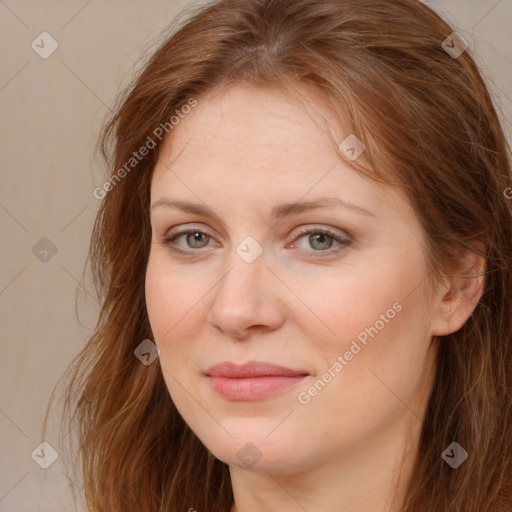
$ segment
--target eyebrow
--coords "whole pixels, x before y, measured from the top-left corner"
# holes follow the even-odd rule
[[[297,214],[315,209],[329,207],[341,207],[355,212],[356,213],[376,218],[375,214],[361,207],[338,198],[324,198],[313,201],[294,203],[287,203],[276,206],[271,210],[271,219],[279,220],[292,213]],[[171,208],[176,208],[186,212],[201,215],[209,216],[216,219],[220,224],[224,224],[221,218],[212,210],[207,205],[196,203],[174,199],[174,200],[164,197],[155,202],[151,207],[151,210],[161,206],[165,206]]]

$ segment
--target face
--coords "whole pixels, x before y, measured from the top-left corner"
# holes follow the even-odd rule
[[[311,95],[312,111],[276,90],[241,87],[199,99],[198,104],[172,131],[162,147],[151,183],[152,242],[146,277],[147,310],[168,391],[184,420],[213,454],[230,465],[264,471],[295,471],[321,464],[355,447],[384,441],[387,432],[422,412],[432,385],[432,316],[427,305],[426,279],[429,272],[423,251],[424,239],[419,222],[407,200],[398,191],[357,174],[338,153],[317,121],[323,118],[342,142],[350,133],[330,119],[330,111]],[[315,202],[316,207],[290,209],[282,206]]]

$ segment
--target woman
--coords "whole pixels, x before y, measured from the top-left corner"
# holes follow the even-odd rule
[[[74,366],[67,397],[67,418],[76,420],[84,491],[89,511],[300,511],[509,512],[512,508],[512,266],[511,178],[509,149],[487,89],[463,39],[425,5],[412,0],[242,0],[220,0],[200,8],[162,44],[132,84],[103,134],[102,147],[112,167],[106,182],[94,192],[102,201],[90,246],[92,267],[103,306],[96,331]]]

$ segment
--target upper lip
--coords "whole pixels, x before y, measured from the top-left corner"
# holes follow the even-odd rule
[[[251,361],[244,364],[236,364],[229,361],[225,361],[212,366],[204,373],[208,376],[213,377],[240,378],[245,378],[267,376],[284,376],[291,377],[308,375],[308,372],[301,370],[295,370],[282,366],[267,362]]]

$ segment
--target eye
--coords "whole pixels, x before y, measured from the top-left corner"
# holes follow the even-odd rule
[[[301,236],[295,240],[305,239],[308,246],[314,250],[301,250],[302,252],[307,253],[308,256],[319,257],[331,256],[341,251],[345,247],[349,246],[352,242],[349,238],[326,228],[311,228],[301,231]],[[331,250],[333,243],[338,243],[334,250]]]
[[[201,249],[207,246],[208,241],[212,238],[210,235],[198,229],[190,228],[184,229],[174,234],[170,233],[165,237],[164,242],[172,252],[187,255],[197,251],[197,249]],[[185,248],[177,246],[175,242],[182,238],[185,240]],[[192,249],[194,250],[187,250],[187,248]]]
[[[344,236],[328,228],[317,228],[304,228],[299,232],[300,236],[293,241],[298,240],[307,239],[308,249],[301,248],[299,252],[312,257],[322,257],[331,256],[339,252],[352,243],[348,236]],[[213,237],[199,228],[190,227],[190,226],[167,234],[163,241],[172,252],[183,255],[197,255],[201,249],[208,247],[208,243]],[[182,238],[186,246],[179,246],[176,242]],[[288,247],[294,247],[293,243],[286,246]],[[335,248],[331,249],[336,242]]]

